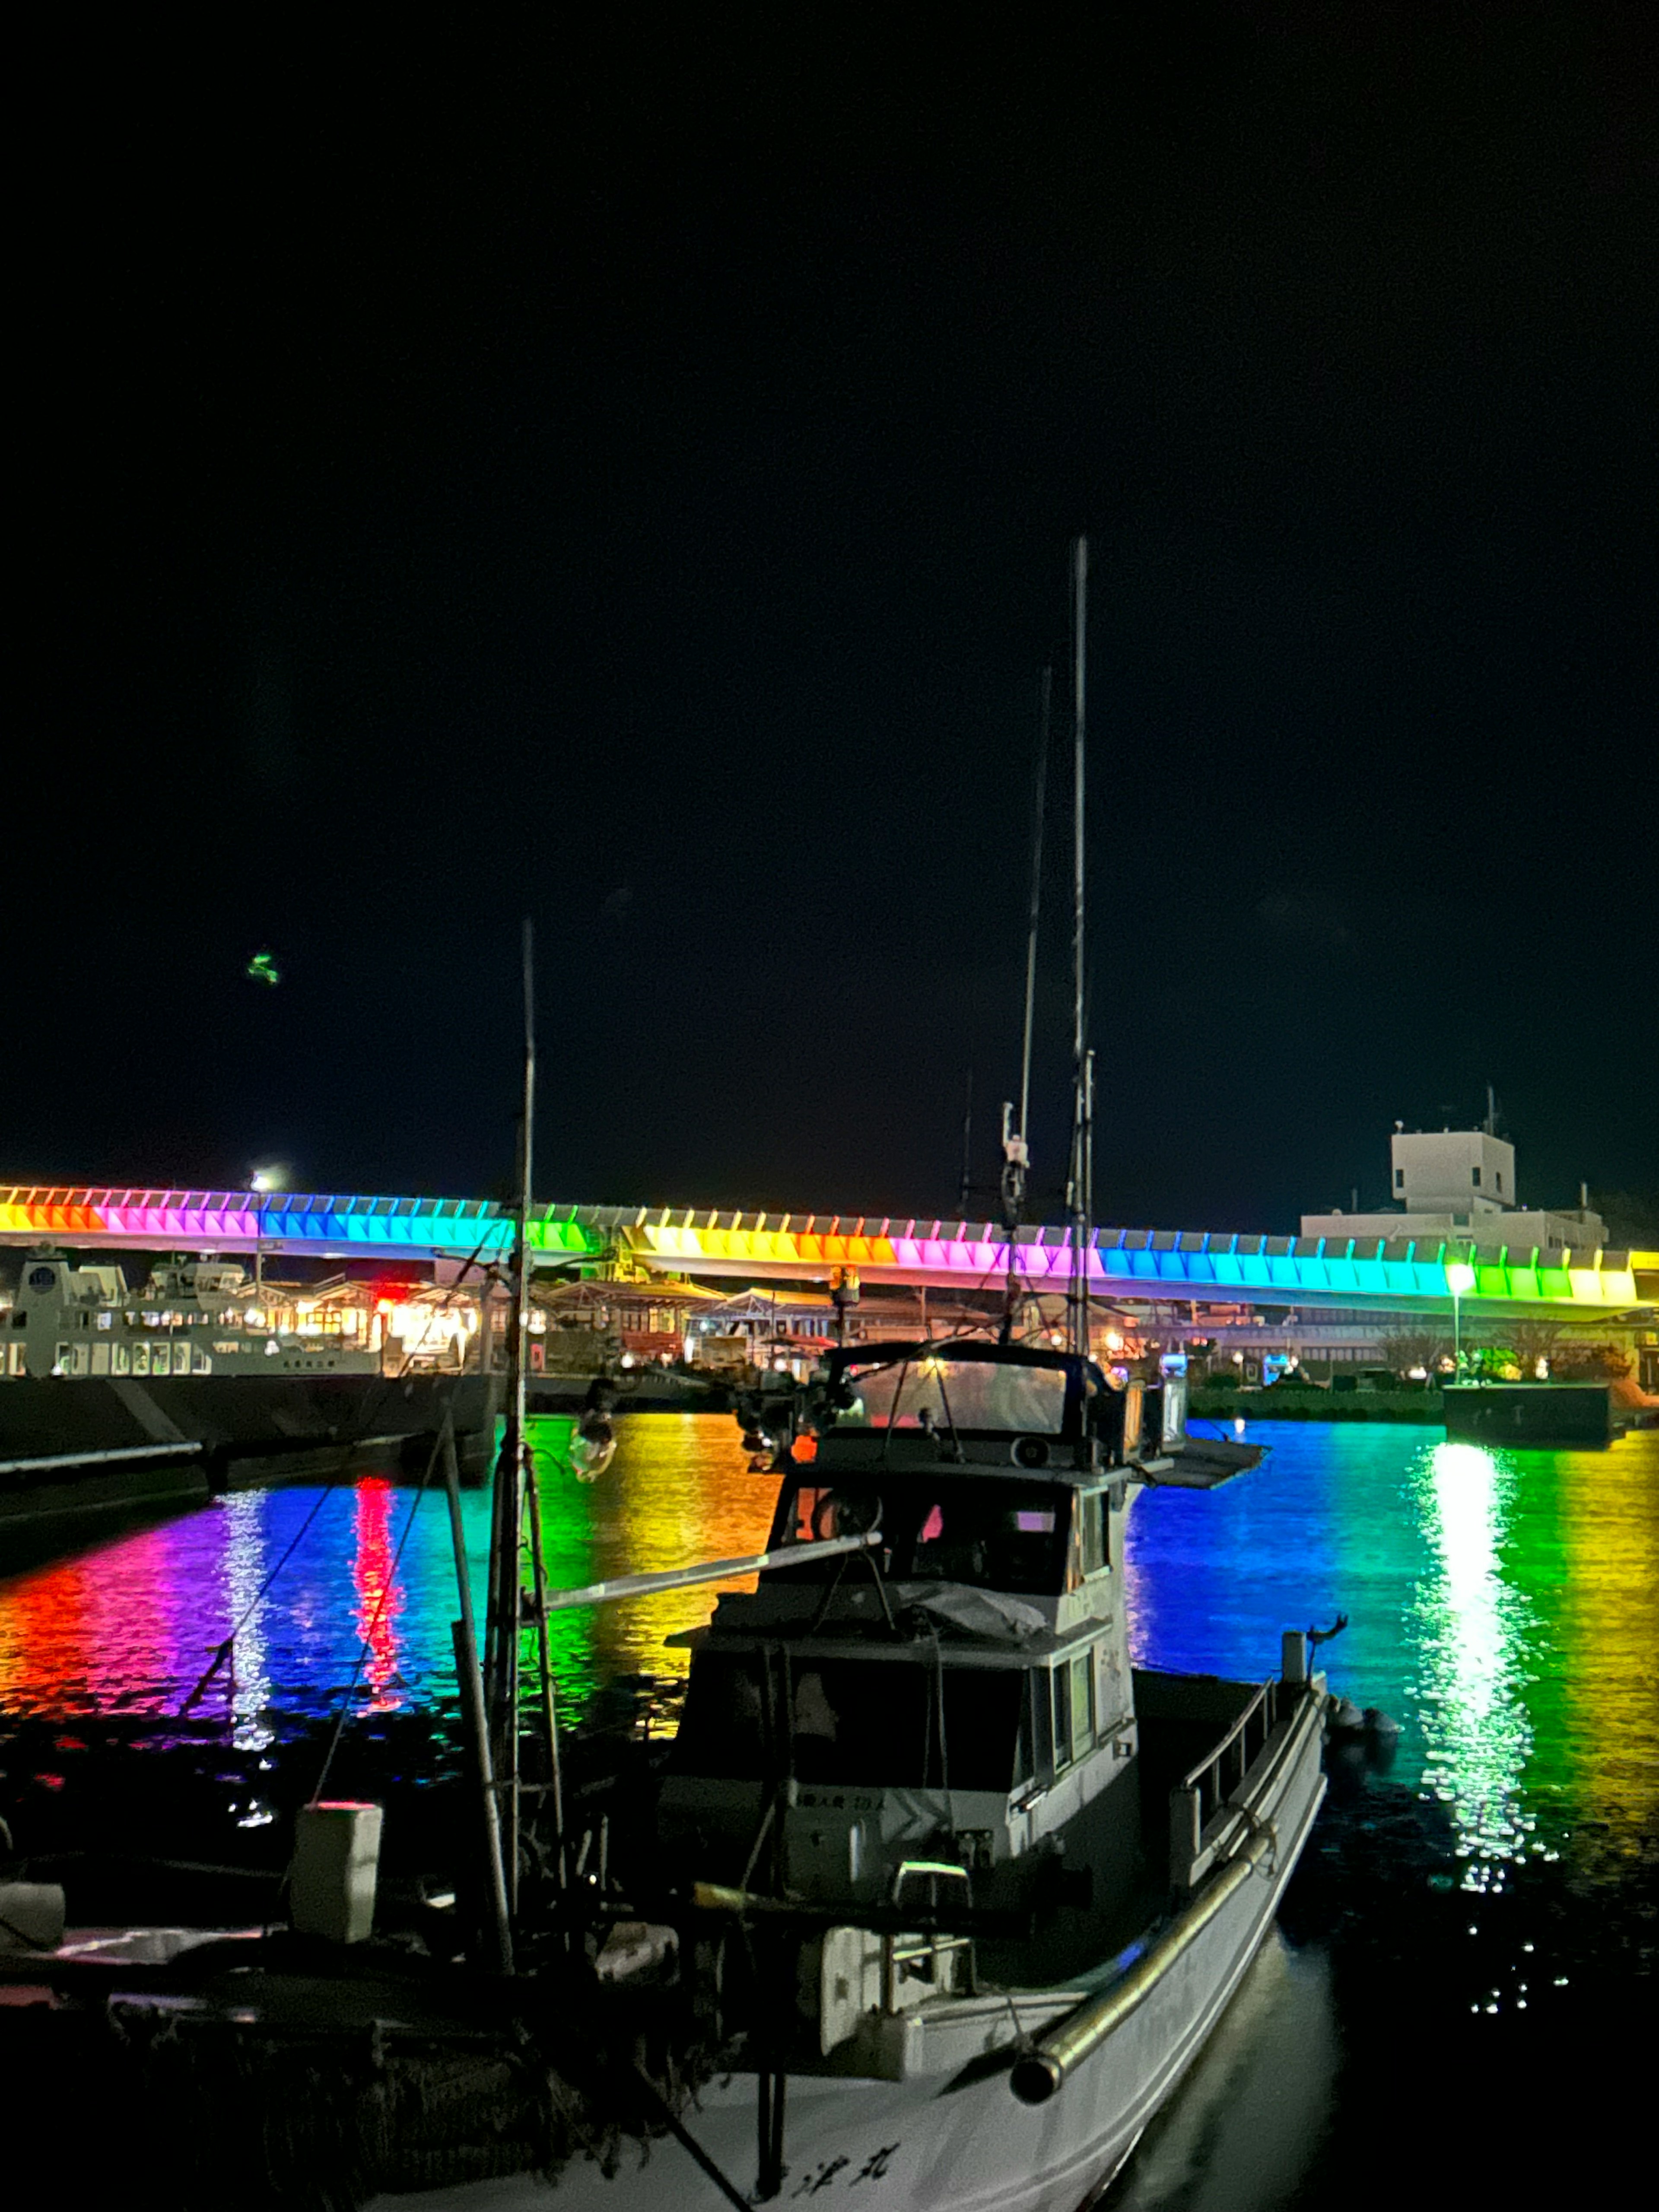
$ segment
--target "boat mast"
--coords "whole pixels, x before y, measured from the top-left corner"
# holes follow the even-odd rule
[[[1008,1246],[1006,1289],[999,1340],[1006,1344],[1012,1340],[1018,1297],[1018,1231],[1023,1222],[1029,1174],[1029,1111],[1037,958],[1041,909],[1042,870],[1054,670],[1047,665],[1042,671],[1039,689],[1037,753],[1035,778],[1030,890],[1029,908],[1018,1119],[1013,1123],[1012,1104],[1005,1104],[1003,1115],[1004,1165],[1000,1196]]]
[[[1080,535],[1074,542],[1073,570],[1073,1123],[1069,1194],[1072,1264],[1068,1291],[1068,1350],[1085,1358],[1089,1351],[1088,1263],[1092,1237],[1092,1072],[1086,1044],[1085,842],[1085,714],[1087,539]]]
[[[523,1617],[520,1551],[525,1500],[526,1378],[528,1332],[529,1219],[533,1161],[535,1065],[533,927],[527,917],[522,926],[523,1079],[511,1278],[512,1307],[507,1338],[507,1390],[504,1433],[495,1474],[489,1615],[488,1629],[489,1714],[495,1780],[500,1796],[501,1847],[510,1902],[516,1906],[520,1796],[520,1631]]]

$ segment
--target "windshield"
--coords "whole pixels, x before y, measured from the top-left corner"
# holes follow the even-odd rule
[[[1018,1594],[1048,1594],[1065,1588],[1065,1549],[1069,1533],[1069,1492],[1048,1483],[978,1478],[960,1479],[931,1472],[920,1480],[908,1480],[883,1494],[875,1484],[856,1478],[787,1485],[770,1540],[780,1550],[798,1545],[819,1574],[836,1571],[837,1562],[812,1562],[810,1547],[817,1542],[880,1528],[884,1571],[895,1577],[957,1582]]]
[[[838,1412],[837,1425],[855,1427],[1008,1431],[1058,1436],[1063,1426],[1067,1376],[1062,1368],[930,1356],[877,1366],[849,1365],[843,1376],[854,1405]]]

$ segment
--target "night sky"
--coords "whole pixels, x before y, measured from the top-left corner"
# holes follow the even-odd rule
[[[1127,1225],[1291,1229],[1303,1207],[1383,1200],[1389,1127],[1475,1121],[1492,1082],[1529,1200],[1659,1185],[1654,631],[1656,82],[1646,9],[1342,6],[971,14],[901,46],[890,15],[515,12],[492,30],[465,16],[251,17],[223,42],[68,18],[27,94],[37,149],[14,206],[20,453],[1,1179],[224,1185],[275,1158],[307,1189],[504,1194],[511,1164],[520,914],[540,934],[541,1197],[927,1214],[955,1209],[964,1072],[974,1067],[981,1179],[993,1176],[995,1109],[1015,1078],[1037,678],[1066,648],[1068,538],[1091,538],[1092,1036],[1101,1054],[1099,1216]],[[1053,819],[1035,1183],[1052,1218],[1061,1166],[1068,992],[1063,807]],[[244,975],[262,946],[283,971],[275,991]]]

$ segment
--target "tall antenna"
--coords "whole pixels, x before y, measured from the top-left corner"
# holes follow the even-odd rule
[[[1011,1342],[1018,1300],[1018,1232],[1024,1215],[1030,1160],[1028,1125],[1037,958],[1041,911],[1042,869],[1053,686],[1053,666],[1044,666],[1040,681],[1037,749],[1034,793],[1031,875],[1030,894],[1018,1119],[1015,1126],[1012,1103],[1004,1104],[1002,1138],[1004,1158],[1000,1192],[1007,1244],[1006,1289],[999,1340]]]
[[[966,1221],[971,1189],[972,1170],[973,1069],[970,1062],[965,1072],[962,1164],[959,1182],[958,1198],[961,1218]]]
[[[1068,1348],[1076,1355],[1086,1357],[1089,1350],[1087,1271],[1091,1236],[1091,1071],[1089,1066],[1085,1032],[1086,953],[1085,927],[1085,775],[1087,539],[1080,535],[1074,543],[1073,572],[1073,1121],[1070,1196],[1073,1266],[1068,1291]]]
[[[1042,855],[1052,708],[1053,667],[1048,665],[1042,671],[1039,688],[1038,741],[1034,796],[1031,878],[1029,908],[1018,1127],[1018,1137],[1029,1145],[1029,1109],[1041,901]]]

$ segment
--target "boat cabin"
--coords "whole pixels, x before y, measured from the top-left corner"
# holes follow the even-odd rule
[[[975,1901],[1021,1910],[1059,1886],[1097,1896],[1132,1872],[1139,1820],[1133,1771],[1137,1731],[1121,1587],[1123,1530],[1139,1438],[1125,1399],[1091,1363],[1050,1350],[953,1342],[838,1352],[812,1395],[813,1455],[786,1462],[770,1540],[783,1560],[763,1573],[755,1593],[724,1595],[695,1648],[685,1708],[661,1799],[665,1831],[708,1879],[741,1879],[768,1800],[781,1799],[776,1875],[793,1893],[823,1903],[886,1900],[913,1861],[956,1864],[973,1879]]]

